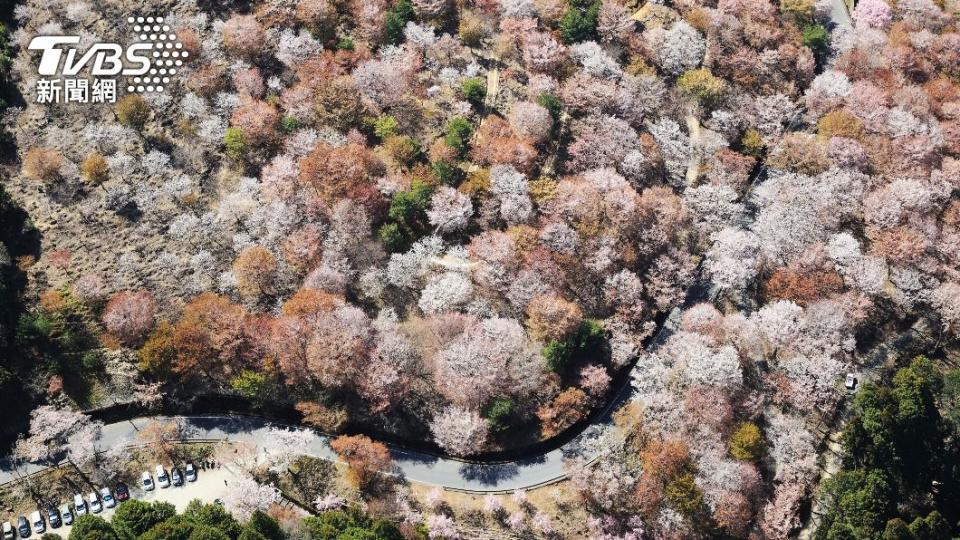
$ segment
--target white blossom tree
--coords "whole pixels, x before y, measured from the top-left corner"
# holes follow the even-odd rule
[[[223,499],[225,507],[241,522],[249,520],[253,513],[258,510],[265,511],[272,505],[281,501],[280,491],[272,485],[262,484],[247,474],[242,474],[229,480],[228,489]]]
[[[486,421],[475,411],[452,405],[436,416],[430,424],[430,429],[435,441],[445,450],[454,455],[464,456],[474,454],[482,450],[486,442],[489,427]]]
[[[447,233],[457,231],[466,227],[473,213],[473,206],[470,198],[457,190],[448,186],[442,186],[432,195],[431,206],[427,213],[430,224],[434,226],[439,233]]]

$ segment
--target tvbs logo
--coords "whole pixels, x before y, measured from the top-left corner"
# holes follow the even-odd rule
[[[37,73],[42,77],[37,84],[38,102],[60,102],[60,95],[52,95],[52,90],[63,89],[65,95],[81,86],[90,87],[87,77],[93,77],[93,84],[99,88],[112,86],[115,94],[116,79],[104,79],[118,76],[126,78],[128,92],[162,92],[165,84],[170,83],[170,76],[175,75],[189,54],[162,17],[128,17],[135,36],[135,42],[125,46],[118,43],[106,42],[94,43],[83,51],[79,48],[81,37],[75,35],[37,36],[28,44],[29,49],[41,52]],[[45,78],[51,76],[66,78],[50,80]],[[72,101],[67,94],[64,101]]]
[[[64,45],[77,45],[80,40],[80,36],[37,36],[29,44],[29,50],[41,50],[42,54],[38,68],[39,75],[48,76],[60,74],[70,76],[79,74],[84,67],[90,66],[89,72],[92,76],[141,75],[147,73],[151,64],[148,52],[154,47],[148,43],[136,43],[124,49],[121,45],[114,43],[95,43],[77,60],[78,49],[71,47],[65,50],[58,47]],[[132,66],[124,67],[123,58]]]

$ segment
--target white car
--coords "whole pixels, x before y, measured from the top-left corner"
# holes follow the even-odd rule
[[[98,497],[96,492],[91,492],[88,497],[89,502],[90,506],[90,511],[93,513],[100,513],[103,509],[103,505]]]
[[[156,481],[160,488],[167,488],[171,486],[170,478],[167,472],[162,465],[156,465],[155,471]]]
[[[69,505],[64,505],[61,509],[61,517],[63,524],[67,525],[71,525],[74,521],[74,515]]]
[[[152,477],[148,471],[144,471],[141,476],[141,480],[142,486],[145,491],[151,491],[155,489],[155,485]]]
[[[39,511],[34,511],[30,517],[30,522],[32,525],[34,532],[38,534],[42,534],[46,529],[46,525],[44,520]]]
[[[185,467],[185,477],[188,482],[193,482],[197,480],[197,472],[192,463],[188,463]]]
[[[100,490],[100,497],[104,504],[106,508],[112,508],[116,506],[116,500],[112,494],[109,488],[103,486]]]
[[[4,521],[2,524],[2,536],[3,540],[13,540],[17,537],[13,527],[9,521]]]
[[[87,505],[83,498],[80,494],[75,494],[74,498],[74,502],[75,516],[81,516],[87,514]]]

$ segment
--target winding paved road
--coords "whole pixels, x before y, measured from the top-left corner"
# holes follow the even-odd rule
[[[409,480],[421,483],[474,492],[488,492],[509,491],[534,487],[566,478],[563,462],[564,457],[573,454],[584,455],[582,444],[597,430],[590,428],[568,444],[560,448],[533,459],[500,463],[472,463],[447,457],[438,457],[393,447],[391,451],[399,473]],[[229,440],[235,442],[247,442],[260,446],[269,436],[271,428],[297,429],[254,417],[206,416],[162,417],[143,417],[106,425],[102,431],[101,448],[135,445],[137,441],[137,432],[152,420],[178,420],[187,428],[185,441]],[[18,480],[22,475],[40,472],[47,467],[42,464],[23,464],[17,470],[9,459],[0,462],[0,484]],[[329,436],[308,430],[313,436],[305,455],[338,462],[337,454],[331,449]],[[600,456],[596,455],[585,454],[588,459]]]

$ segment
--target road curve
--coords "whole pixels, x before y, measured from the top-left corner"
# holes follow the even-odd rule
[[[411,481],[477,493],[511,491],[532,488],[566,478],[563,461],[566,456],[577,455],[591,459],[599,457],[600,450],[592,450],[597,455],[590,455],[590,448],[597,445],[583,444],[592,438],[597,429],[592,427],[562,447],[535,458],[511,462],[478,464],[447,457],[440,457],[394,447],[390,447],[398,474]],[[105,425],[99,445],[103,449],[119,446],[129,446],[137,443],[137,432],[152,420],[177,420],[187,428],[184,442],[220,440],[251,443],[257,445],[264,443],[271,428],[304,429],[281,425],[263,418],[238,416],[190,416],[182,417],[157,416],[138,418]],[[16,468],[8,458],[0,463],[0,484],[15,481],[27,474],[34,474],[48,467],[42,464],[25,463]],[[332,461],[339,461],[331,448],[329,436],[310,430],[305,430],[313,435],[305,455]]]

